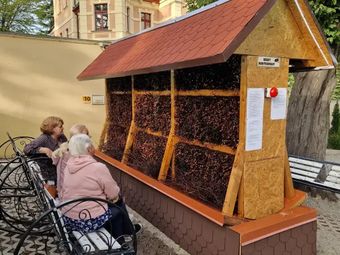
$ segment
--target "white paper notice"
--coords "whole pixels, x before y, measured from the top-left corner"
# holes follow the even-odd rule
[[[287,89],[285,88],[278,88],[278,93],[277,97],[271,99],[271,119],[274,120],[284,119],[286,118],[287,100]]]
[[[246,124],[246,146],[245,150],[247,151],[258,150],[262,148],[263,130],[263,122],[264,100],[264,88],[249,88],[247,91],[247,101]]]

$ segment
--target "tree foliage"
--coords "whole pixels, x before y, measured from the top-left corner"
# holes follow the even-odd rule
[[[335,0],[309,0],[309,3],[319,23],[320,24],[328,42],[329,42],[333,50],[333,53],[339,62],[339,55],[340,49],[339,51],[340,39],[340,5],[339,1]],[[338,64],[336,75],[336,86],[334,90],[332,95],[332,99],[340,99],[340,68]]]
[[[332,119],[331,128],[329,131],[328,144],[328,148],[333,149],[340,149],[340,114],[339,105],[338,101],[337,101],[334,107],[334,109],[332,115]]]
[[[53,0],[0,0],[0,32],[14,32],[32,34],[36,34],[40,33],[45,34],[49,33],[53,27]]]
[[[329,43],[334,47],[339,44],[340,40],[340,27],[339,23],[340,15],[340,3],[336,0],[309,0],[309,3],[318,21],[321,26],[326,37]]]
[[[338,101],[337,101],[334,107],[332,115],[332,119],[330,133],[340,133],[340,116],[339,105]]]
[[[217,0],[186,0],[187,5],[189,12],[200,8],[216,1]]]

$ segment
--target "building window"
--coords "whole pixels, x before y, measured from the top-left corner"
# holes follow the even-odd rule
[[[127,10],[126,23],[127,32],[131,31],[130,30],[130,7],[127,7]]]
[[[108,29],[108,17],[107,4],[96,4],[95,7],[95,30],[104,30]]]
[[[145,29],[150,28],[151,26],[151,14],[149,13],[142,12],[141,15],[141,24],[142,30]]]

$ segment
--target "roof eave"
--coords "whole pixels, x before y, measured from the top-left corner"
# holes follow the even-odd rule
[[[141,74],[158,72],[165,71],[173,69],[179,69],[199,66],[220,63],[225,61],[225,58],[223,54],[217,54],[219,55],[212,56],[180,62],[168,64],[160,66],[155,66],[147,68],[142,69],[130,70],[123,72],[111,74],[98,75],[92,76],[88,76],[82,77],[84,76],[80,75],[76,78],[80,81],[99,79],[104,79],[121,77],[133,75],[137,75]]]

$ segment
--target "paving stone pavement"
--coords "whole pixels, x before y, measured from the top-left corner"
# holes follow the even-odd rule
[[[315,208],[318,212],[317,237],[317,247],[318,255],[340,255],[340,200],[334,201],[329,201],[328,199],[324,199],[320,196],[312,197],[310,196],[305,203],[305,205]],[[336,196],[340,199],[340,196],[338,195]]]

